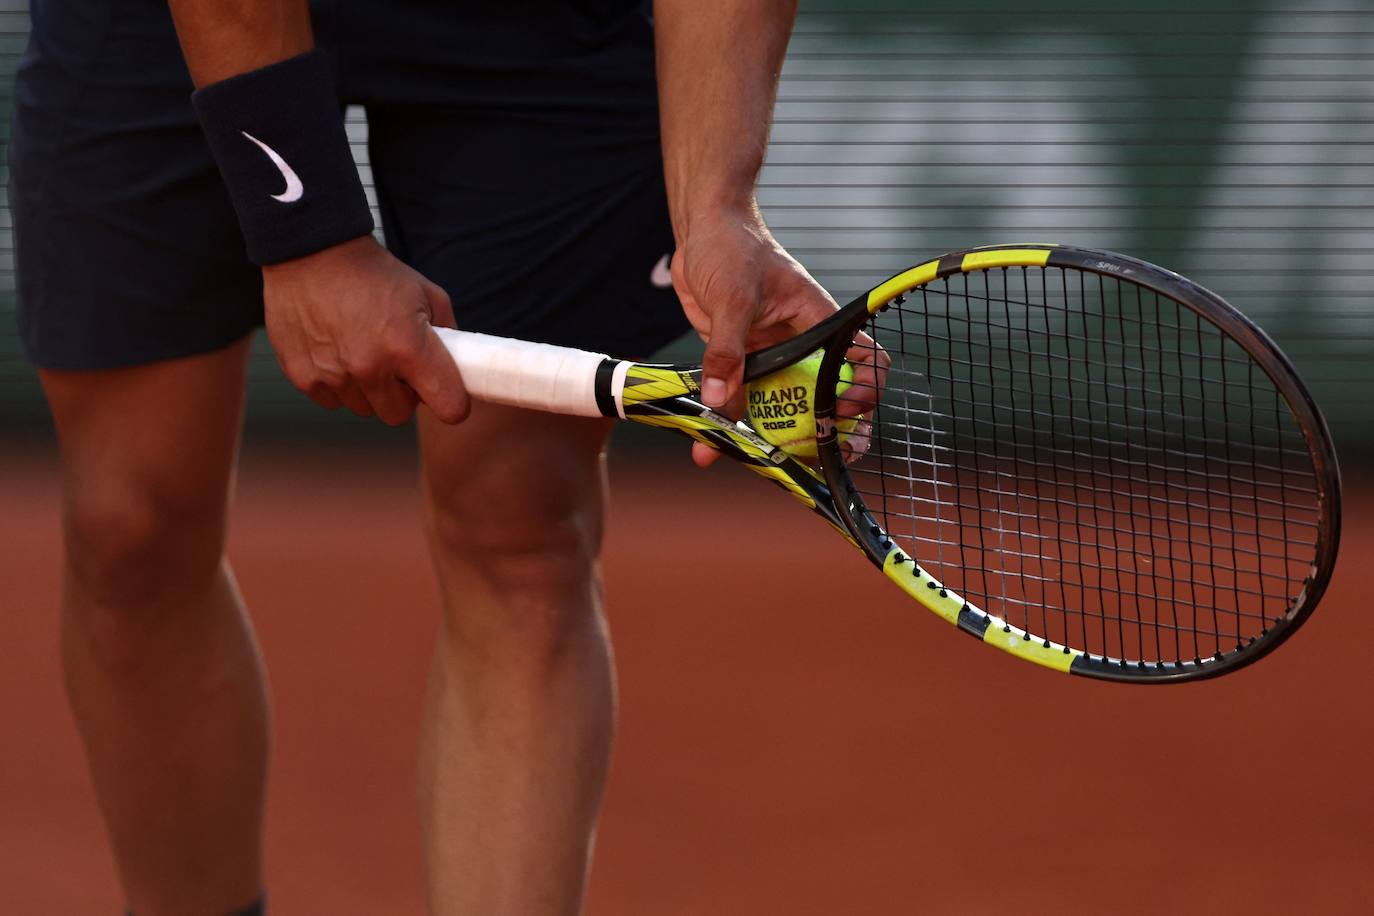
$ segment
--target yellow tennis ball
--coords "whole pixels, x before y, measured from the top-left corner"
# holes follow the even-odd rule
[[[794,457],[813,458],[817,455],[815,418],[814,413],[816,380],[823,353],[818,351],[807,358],[779,371],[751,382],[747,386],[749,423],[761,437]],[[836,393],[841,396],[853,382],[853,367],[846,361],[842,365]],[[841,418],[836,424],[842,440],[856,427],[859,418]]]

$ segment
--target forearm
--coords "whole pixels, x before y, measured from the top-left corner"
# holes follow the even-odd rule
[[[796,0],[655,0],[656,50],[665,174],[675,236],[681,244],[696,213],[753,206],[755,181],[763,162],[781,66],[796,11]]]
[[[228,190],[243,232],[248,258],[263,267],[294,261],[370,234],[374,225],[340,114],[340,102],[329,57],[314,46],[307,0],[169,0],[183,52],[197,89],[191,99],[211,153]]]
[[[314,44],[307,0],[168,0],[182,48],[195,85],[200,87],[292,57],[311,49]]]

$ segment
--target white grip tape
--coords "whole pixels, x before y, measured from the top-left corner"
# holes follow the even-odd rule
[[[436,327],[436,333],[457,364],[467,389],[472,397],[489,402],[569,415],[602,417],[595,395],[595,376],[606,356],[576,349]]]

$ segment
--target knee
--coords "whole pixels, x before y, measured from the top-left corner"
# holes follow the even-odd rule
[[[542,654],[561,648],[571,636],[599,623],[599,591],[598,558],[603,522],[600,486],[569,487],[558,481],[526,479],[506,495],[496,499],[487,488],[477,487],[430,502],[427,514],[428,535],[448,596],[448,633],[462,642],[480,644],[484,650]]]
[[[70,582],[85,600],[79,605],[119,616],[151,615],[205,589],[217,573],[224,549],[225,494],[194,495],[159,492],[154,488],[125,485],[81,491],[69,497],[64,516],[65,539]]]

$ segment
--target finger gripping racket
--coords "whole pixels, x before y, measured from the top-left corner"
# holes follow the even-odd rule
[[[802,335],[746,358],[745,380],[754,381],[822,350],[814,408],[818,435],[816,466],[794,458],[699,401],[700,366],[643,364],[557,347],[439,329],[474,398],[574,415],[617,417],[670,429],[711,445],[779,484],[837,529],[911,598],[960,630],[1025,660],[1070,674],[1135,683],[1191,681],[1239,669],[1277,647],[1311,614],[1329,581],[1340,535],[1339,473],[1326,424],[1288,360],[1264,333],[1221,298],[1174,273],[1123,255],[1061,246],[1021,245],[958,252],[918,265],[883,282]],[[865,456],[849,463],[834,420],[863,411],[871,425]],[[852,387],[839,381],[844,363],[859,367]]]

